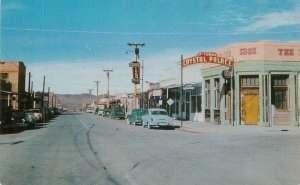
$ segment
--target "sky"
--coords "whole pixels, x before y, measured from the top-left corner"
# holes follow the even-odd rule
[[[181,53],[186,58],[193,56],[200,51],[211,51],[234,43],[263,40],[269,40],[283,42],[300,42],[300,0],[220,0],[216,1],[202,0],[1,0],[1,20],[0,61],[23,61],[27,68],[27,72],[31,72],[35,91],[42,90],[42,84],[43,76],[46,75],[46,88],[48,87],[57,94],[74,94],[87,93],[89,89],[96,89],[95,81],[100,80],[99,95],[107,92],[107,79],[103,69],[112,69],[113,71],[110,76],[110,93],[115,94],[125,92],[133,92],[133,85],[131,81],[131,70],[128,64],[135,59],[134,49],[126,44],[131,43],[145,43],[144,47],[140,48],[140,62],[144,61],[144,81],[158,82],[162,73],[169,68],[177,68]]]

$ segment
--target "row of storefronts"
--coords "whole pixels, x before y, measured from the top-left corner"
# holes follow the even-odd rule
[[[258,42],[251,42],[234,44],[209,52],[200,52],[194,56],[183,59],[182,73],[177,69],[167,71],[162,76],[160,84],[161,96],[165,97],[160,106],[166,108],[172,117],[187,120],[216,123],[221,124],[244,125],[256,125],[267,126],[280,125],[299,126],[299,106],[300,96],[299,92],[300,66],[300,43],[282,43],[267,41],[260,41]],[[172,105],[166,102],[171,99]]]

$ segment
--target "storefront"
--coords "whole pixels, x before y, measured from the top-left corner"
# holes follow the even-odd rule
[[[170,116],[177,119],[196,121],[201,122],[199,121],[204,121],[204,115],[202,105],[202,79],[203,81],[201,70],[201,64],[196,64],[196,65],[184,67],[182,73],[182,77],[180,72],[180,68],[172,69],[165,70],[165,72],[161,77],[160,83],[163,94],[165,98],[162,102],[163,102],[163,108],[166,108]],[[181,78],[183,87],[182,92],[181,91]]]
[[[208,122],[221,123],[229,123],[233,125],[256,125],[267,126],[278,125],[299,126],[299,104],[300,96],[299,92],[300,66],[300,44],[269,42],[264,41],[260,42],[252,42],[235,44],[227,47],[216,50],[217,55],[234,61],[231,67],[218,64],[202,64],[202,72],[204,81],[203,92],[203,100],[205,112],[205,120]],[[231,75],[224,76],[224,72]]]

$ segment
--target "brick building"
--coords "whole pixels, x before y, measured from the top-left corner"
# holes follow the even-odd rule
[[[1,81],[1,104],[2,109],[8,106],[10,106],[14,109],[18,109],[24,107],[26,103],[25,81],[26,79],[26,67],[23,62],[17,61],[0,61],[0,76],[2,80]],[[2,89],[4,87],[3,83],[7,84],[11,87],[4,89]]]

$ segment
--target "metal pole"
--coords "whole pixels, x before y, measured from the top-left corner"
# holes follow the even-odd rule
[[[234,106],[235,102],[235,93],[234,89],[235,87],[234,80],[235,82],[234,70],[234,66],[233,64],[232,71],[231,86],[231,91],[232,95],[231,96],[232,100],[231,101],[232,105],[232,109],[231,111],[232,119],[231,117],[232,121],[232,126],[236,125],[235,124],[235,104]]]
[[[51,106],[53,109],[54,105],[53,107],[54,94],[54,91],[52,95],[52,101]]]
[[[44,74],[43,81],[43,85],[42,98],[42,107],[43,117],[42,115],[43,119],[43,123],[45,123],[45,119],[46,121],[45,116],[44,102],[44,98],[45,84],[45,76]]]
[[[47,106],[49,109],[50,105],[50,87],[48,87],[48,104]]]
[[[107,72],[107,107],[109,110],[109,72]]]
[[[30,107],[31,109],[31,104],[30,106],[31,100],[31,91],[30,93],[31,87],[31,72],[29,72],[28,86],[27,99],[27,108],[29,108]]]
[[[183,116],[183,112],[182,108],[183,102],[183,55],[181,55],[180,70],[181,68],[181,82],[180,97],[180,103],[181,117],[181,127],[183,127],[183,120],[182,122]]]
[[[142,94],[141,92],[142,96],[142,100],[141,98],[142,103],[142,107],[144,110],[144,93],[143,89],[144,85],[144,60],[142,60]]]
[[[137,101],[136,103],[137,95],[137,85],[135,82],[134,87],[134,104],[133,102],[134,106],[134,109],[137,108]],[[136,59],[135,61],[137,64],[138,60],[138,56],[136,53]]]
[[[97,90],[96,88],[97,94],[96,93],[97,98],[96,96],[97,107],[98,105],[98,90],[99,82],[101,81],[94,81],[96,84],[96,86]]]
[[[104,70],[102,71],[106,72],[108,82],[107,85],[107,108],[109,108],[109,86],[110,72],[113,72],[113,70]]]
[[[135,52],[136,58],[135,62],[138,63],[139,51],[139,47],[138,49],[139,45],[141,47],[145,46],[145,43],[128,43],[129,46],[134,46],[135,48]],[[133,104],[134,108],[137,108],[136,100],[137,98],[137,85],[138,84],[134,83],[134,91],[133,100]]]

